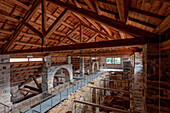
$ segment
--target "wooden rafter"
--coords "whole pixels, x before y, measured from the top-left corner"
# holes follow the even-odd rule
[[[36,2],[30,9],[28,13],[24,18],[20,24],[18,26],[13,34],[14,35],[11,35],[8,42],[4,47],[2,51],[3,53],[7,51],[8,51],[8,50],[12,44],[16,39],[24,27],[25,26],[24,23],[28,22],[31,18],[33,15],[37,10],[38,9],[41,2],[41,0],[40,0]]]
[[[117,22],[113,20],[106,17],[104,17],[100,15],[100,16],[96,14],[81,8],[79,8],[75,6],[65,3],[58,1],[57,2],[52,0],[47,0],[53,3],[62,7],[67,8],[72,11],[87,18],[91,18],[90,19],[102,24],[114,29],[128,34],[132,36],[139,37],[155,37],[155,35],[153,35],[153,34],[143,30],[139,29],[135,27],[129,26],[119,22]]]
[[[42,38],[41,36],[42,40],[42,46],[47,44],[46,37],[45,36],[46,30],[47,26],[46,28],[47,25],[46,20],[47,22],[46,11],[46,0],[42,0]]]
[[[159,26],[158,25],[156,29],[154,29],[153,33],[161,35],[159,34],[161,34],[165,31],[169,29],[170,27],[170,15],[168,15],[162,22]]]
[[[28,23],[24,23],[25,25],[26,26],[30,29],[36,34],[40,37],[42,37],[42,33],[35,28],[31,25]]]
[[[126,23],[128,16],[128,14],[129,10],[128,12],[129,8],[128,10],[129,6],[129,0],[116,0],[118,11],[120,20],[122,23]]]
[[[88,43],[89,42],[99,34],[97,33],[96,32],[95,34],[84,42]]]
[[[50,37],[53,32],[58,28],[56,27],[60,27],[59,26],[63,20],[67,17],[70,12],[68,9],[65,9],[60,15],[54,22],[47,31],[44,35],[46,38]]]

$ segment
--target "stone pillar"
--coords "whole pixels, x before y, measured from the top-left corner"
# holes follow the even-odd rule
[[[44,59],[44,61],[42,69],[42,91],[45,92],[43,91],[48,91],[49,89],[49,87],[48,87],[50,83],[49,84],[49,80],[48,75],[50,70],[49,69],[50,65],[51,67],[51,56],[45,56]],[[52,84],[52,83],[51,82],[51,84]]]
[[[84,76],[84,56],[83,56],[81,57],[80,58],[80,76]]]
[[[144,58],[143,56],[144,62],[144,69],[145,83],[144,85],[145,91],[144,95],[146,99],[146,108],[145,108],[149,113],[152,112],[157,113],[161,112],[156,108],[159,108],[160,102],[158,97],[162,94],[160,93],[159,95],[159,88],[160,74],[159,70],[160,72],[160,51],[159,44],[148,44],[144,46]],[[150,106],[153,104],[155,107]],[[163,103],[162,101],[161,105]],[[161,108],[160,109],[162,112]],[[161,87],[161,84],[160,85]]]
[[[71,64],[71,56],[67,56],[67,64]]]
[[[144,102],[145,104],[144,91],[144,81],[143,66],[143,53],[141,52],[142,53],[138,52],[135,52],[134,55],[134,75],[132,76],[133,78],[133,86],[132,88],[133,92],[134,108],[134,112],[141,112],[145,113],[144,106],[145,106]]]
[[[92,58],[90,56],[89,67],[89,74],[92,74]]]
[[[0,55],[0,102],[6,105],[11,106],[12,103],[11,102],[10,87],[10,56],[8,55]],[[4,108],[1,104],[0,107],[0,112],[4,110]]]

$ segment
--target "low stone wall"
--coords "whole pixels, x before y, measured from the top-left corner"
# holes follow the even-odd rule
[[[39,94],[29,99],[27,99],[19,103],[13,105],[13,113],[19,113],[20,111],[24,111],[28,109],[30,106],[31,105],[33,105],[39,102],[44,98],[43,95],[44,94]]]

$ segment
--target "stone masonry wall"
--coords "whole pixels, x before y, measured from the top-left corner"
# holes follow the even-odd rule
[[[9,59],[10,61],[10,56],[8,55],[0,55],[0,102],[6,105],[11,106],[11,102],[10,87],[10,64]],[[4,109],[4,108],[0,103],[0,111],[1,113]]]
[[[146,104],[147,112],[150,113],[166,113],[170,112],[169,104],[170,94],[169,89],[170,91],[170,87],[169,83],[170,81],[169,66],[170,68],[169,59],[170,59],[169,50],[161,51],[160,52],[160,48],[159,44],[149,44],[144,46],[144,60],[145,68],[144,68],[146,79],[147,79],[146,84],[147,89],[145,93],[146,93]]]

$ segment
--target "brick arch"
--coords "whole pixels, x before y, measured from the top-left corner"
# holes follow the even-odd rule
[[[73,79],[73,75],[72,64],[67,64],[65,65],[51,66],[49,72],[48,79],[49,77],[49,81],[48,85],[49,83],[49,88],[52,88],[53,86],[53,82],[55,73],[60,69],[64,69],[66,71],[67,75],[65,75],[70,77],[70,81],[74,80]]]
[[[97,64],[97,70],[99,70],[99,62],[97,61],[93,62],[92,63],[92,73],[96,72],[95,71],[95,67]]]

